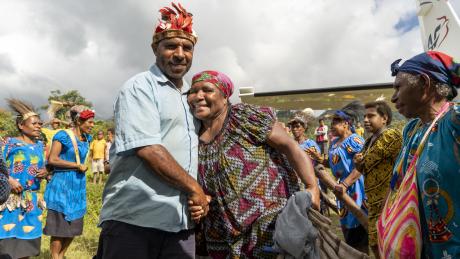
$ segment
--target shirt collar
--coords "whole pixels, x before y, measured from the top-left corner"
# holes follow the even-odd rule
[[[165,86],[163,85],[175,86],[164,74],[155,63],[149,69],[152,74],[153,74],[154,78],[160,85]],[[183,79],[183,85],[181,91],[181,92],[185,92],[189,90],[190,87],[188,83]]]

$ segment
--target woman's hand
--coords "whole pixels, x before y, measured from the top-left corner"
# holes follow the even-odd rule
[[[80,164],[79,163],[78,168],[77,170],[82,173],[84,173],[88,170],[88,166],[84,164]]]
[[[11,188],[14,193],[18,193],[18,194],[22,192],[23,190],[23,188],[21,184],[16,179],[9,177],[8,181],[11,187]]]
[[[311,195],[311,199],[312,203],[311,207],[314,209],[319,211],[320,207],[320,197],[319,193],[313,191],[309,191],[309,192]]]
[[[364,157],[362,153],[356,153],[353,158],[353,161],[355,165],[360,165],[363,161]]]
[[[340,183],[335,185],[333,190],[335,195],[338,196],[339,196],[343,195],[348,188],[342,183]]]
[[[322,163],[324,160],[323,156],[318,152],[317,152],[315,148],[310,148],[312,149],[308,149],[304,151],[308,154],[311,159],[317,161],[318,163]]]
[[[47,172],[46,168],[40,168],[42,169],[38,169],[36,172],[36,177],[40,178],[44,178],[48,176],[48,170]]]
[[[188,201],[189,207],[189,211],[191,215],[191,219],[196,223],[199,223],[201,219],[202,218],[206,216],[209,210],[209,203],[211,200],[211,196],[207,195],[206,196],[207,204],[203,209],[203,206],[195,205],[194,206],[194,202],[191,200]]]

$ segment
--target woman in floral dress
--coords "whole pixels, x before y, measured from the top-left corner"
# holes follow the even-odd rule
[[[0,254],[7,254],[13,258],[23,258],[31,256],[37,256],[40,252],[40,248],[42,232],[42,211],[44,208],[44,203],[41,195],[37,193],[40,187],[40,182],[47,174],[45,167],[44,152],[44,147],[42,142],[36,140],[40,135],[40,131],[42,123],[37,113],[35,113],[32,107],[18,100],[12,99],[8,101],[11,108],[18,113],[16,121],[20,136],[15,138],[7,138],[3,146],[1,154],[5,160],[9,175],[9,181],[12,191],[6,203],[0,205]]]

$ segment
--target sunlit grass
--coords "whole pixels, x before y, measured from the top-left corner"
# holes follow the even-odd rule
[[[96,254],[100,230],[97,226],[100,211],[102,203],[102,197],[103,185],[95,185],[91,183],[92,179],[89,173],[88,175],[87,182],[87,213],[84,218],[84,225],[83,234],[80,236],[75,238],[66,253],[66,258],[73,259],[75,258],[82,259],[92,258]],[[34,258],[41,258],[45,259],[51,258],[49,247],[50,237],[43,235],[42,237],[41,252],[39,256]],[[45,223],[46,212],[45,211],[43,223]],[[42,186],[41,192],[43,192],[45,183]],[[106,176],[104,180],[106,180]]]

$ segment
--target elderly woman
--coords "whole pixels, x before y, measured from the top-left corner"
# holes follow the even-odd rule
[[[387,194],[393,167],[402,145],[402,134],[398,129],[388,128],[392,121],[392,113],[391,109],[387,103],[383,101],[368,102],[365,105],[366,110],[364,118],[364,125],[367,132],[370,133],[370,137],[366,140],[363,150],[359,153],[355,155],[355,163],[357,170],[361,172],[365,179],[365,192],[368,199],[369,219],[369,243],[372,250],[376,257],[379,258],[377,242],[377,235],[376,222],[381,213],[382,207]]]
[[[87,166],[85,162],[89,149],[91,138],[90,133],[94,125],[94,112],[83,106],[79,105],[71,108],[70,113],[71,119],[75,127],[67,130],[61,130],[54,135],[51,149],[49,157],[49,164],[54,166],[54,173],[46,188],[45,194],[48,210],[44,234],[51,236],[50,245],[50,250],[52,258],[63,258],[66,251],[75,236],[81,235],[83,230],[83,218],[86,212],[86,176]]]
[[[9,173],[9,182],[12,192],[6,202],[0,206],[0,254],[7,254],[13,258],[27,258],[31,256],[37,256],[40,252],[40,248],[42,232],[42,211],[44,203],[42,197],[37,192],[40,188],[40,182],[47,174],[45,167],[44,150],[43,143],[37,140],[40,135],[40,131],[42,123],[38,115],[31,106],[19,100],[11,99],[8,102],[10,107],[18,114],[16,120],[16,125],[20,133],[19,137],[13,138],[7,138],[1,153],[6,162],[7,169]]]
[[[335,186],[334,191],[340,193],[346,192],[356,203],[360,207],[367,212],[366,201],[366,197],[364,189],[364,178],[358,170],[356,170],[353,160],[354,156],[362,150],[365,141],[354,131],[354,123],[361,118],[363,111],[362,105],[357,102],[352,102],[340,110],[337,110],[333,115],[330,131],[336,136],[331,142],[329,149],[329,163],[324,163],[322,156],[318,153],[310,152],[313,157],[319,162],[331,168],[333,174],[340,182]],[[356,249],[366,253],[368,252],[368,239],[366,230],[359,222],[357,218],[347,209],[341,201],[337,200],[337,204],[339,209],[340,222],[346,243]]]
[[[396,162],[390,188],[394,191],[401,187],[401,182],[411,176],[408,172],[409,164],[415,164],[420,215],[419,222],[421,226],[421,237],[423,244],[421,254],[429,258],[460,258],[460,122],[460,106],[449,102],[457,95],[457,89],[460,85],[460,64],[455,62],[450,56],[436,51],[429,51],[411,58],[399,66],[399,59],[392,64],[392,75],[396,76],[394,84],[395,91],[391,100],[396,106],[399,112],[407,118],[412,118],[405,128],[403,134],[403,148]],[[421,143],[422,137],[427,133],[427,142]],[[381,251],[385,257],[388,252],[381,246]],[[418,155],[413,156],[418,148]],[[390,226],[381,226],[388,229]],[[379,232],[381,227],[379,219]],[[428,130],[433,122],[433,127]]]
[[[209,255],[214,258],[232,258],[236,257],[253,258],[271,258],[277,255],[264,250],[274,244],[272,239],[276,219],[290,196],[300,189],[299,177],[312,196],[314,206],[319,207],[319,194],[312,165],[308,157],[286,133],[282,126],[276,122],[275,112],[271,109],[244,104],[230,105],[229,98],[233,91],[233,85],[230,79],[222,73],[214,71],[205,71],[193,76],[192,86],[188,94],[188,101],[195,117],[201,120],[199,155],[199,170],[198,179],[206,194],[211,196],[209,212],[204,221],[204,234]],[[199,218],[201,214],[196,215],[192,214],[193,218]]]

